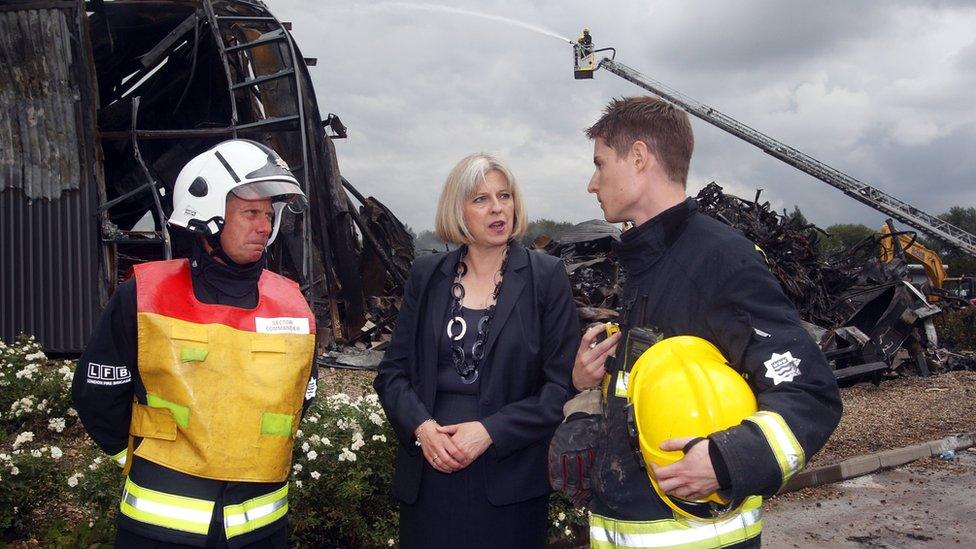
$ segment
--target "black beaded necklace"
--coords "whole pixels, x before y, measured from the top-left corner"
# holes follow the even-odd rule
[[[447,325],[447,335],[451,339],[452,353],[452,362],[463,384],[473,384],[479,377],[478,369],[484,356],[486,343],[491,323],[503,282],[512,240],[507,243],[505,254],[500,269],[496,273],[497,280],[492,296],[492,302],[486,309],[483,315],[478,322],[477,338],[471,349],[471,361],[467,360],[462,345],[462,341],[467,329],[466,323],[462,315],[462,302],[466,292],[460,281],[467,272],[467,266],[463,261],[467,253],[467,246],[462,246],[455,270],[455,278],[451,288],[452,295],[454,299],[451,308],[451,317]],[[458,333],[454,334],[455,326],[459,326]]]

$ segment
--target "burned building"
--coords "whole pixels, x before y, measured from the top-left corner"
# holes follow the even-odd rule
[[[299,282],[318,319],[321,343],[355,339],[369,317],[386,313],[373,297],[395,293],[412,259],[412,247],[401,223],[376,200],[359,195],[340,174],[333,140],[345,137],[345,128],[334,114],[323,118],[308,74],[315,61],[304,57],[289,31],[290,23],[280,21],[258,0],[95,0],[81,1],[16,1],[0,5],[0,106],[5,114],[0,125],[0,262],[0,337],[10,340],[19,332],[34,333],[50,352],[80,352],[104,302],[134,263],[186,255],[187,235],[167,229],[172,187],[179,170],[190,158],[225,139],[241,137],[262,142],[276,150],[289,165],[309,199],[310,209],[302,215],[285,212],[278,239],[269,251],[269,268]]]

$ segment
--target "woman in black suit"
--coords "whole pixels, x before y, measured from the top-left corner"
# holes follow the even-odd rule
[[[400,503],[400,545],[405,548],[542,547],[546,541],[549,486],[546,461],[548,442],[562,418],[562,406],[572,393],[571,373],[579,337],[579,325],[568,279],[562,263],[550,256],[528,251],[516,241],[524,232],[527,221],[521,193],[509,169],[492,155],[476,154],[463,159],[449,174],[439,201],[435,229],[442,240],[462,245],[456,251],[417,258],[407,281],[395,332],[373,384],[399,439],[393,490]]]

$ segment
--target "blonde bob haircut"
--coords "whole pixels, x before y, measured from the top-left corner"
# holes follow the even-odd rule
[[[508,167],[495,156],[485,153],[476,153],[463,158],[451,171],[446,180],[439,199],[435,221],[435,230],[438,237],[445,242],[455,244],[471,244],[473,237],[464,220],[464,210],[465,202],[476,194],[479,185],[486,180],[487,173],[493,170],[498,172],[506,179],[514,204],[514,213],[512,238],[519,238],[524,235],[527,225],[526,214],[522,195],[516,179]]]

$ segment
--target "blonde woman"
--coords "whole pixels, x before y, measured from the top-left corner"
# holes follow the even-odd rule
[[[571,373],[579,338],[577,315],[565,269],[556,258],[526,250],[518,242],[528,223],[518,181],[501,161],[487,154],[475,154],[462,159],[450,173],[441,192],[435,223],[439,238],[461,246],[454,251],[417,258],[405,287],[402,305],[393,338],[373,384],[399,439],[393,490],[400,503],[400,547],[471,547],[513,548],[542,547],[546,540],[549,485],[546,467],[547,444],[562,418],[562,407],[572,392]]]

